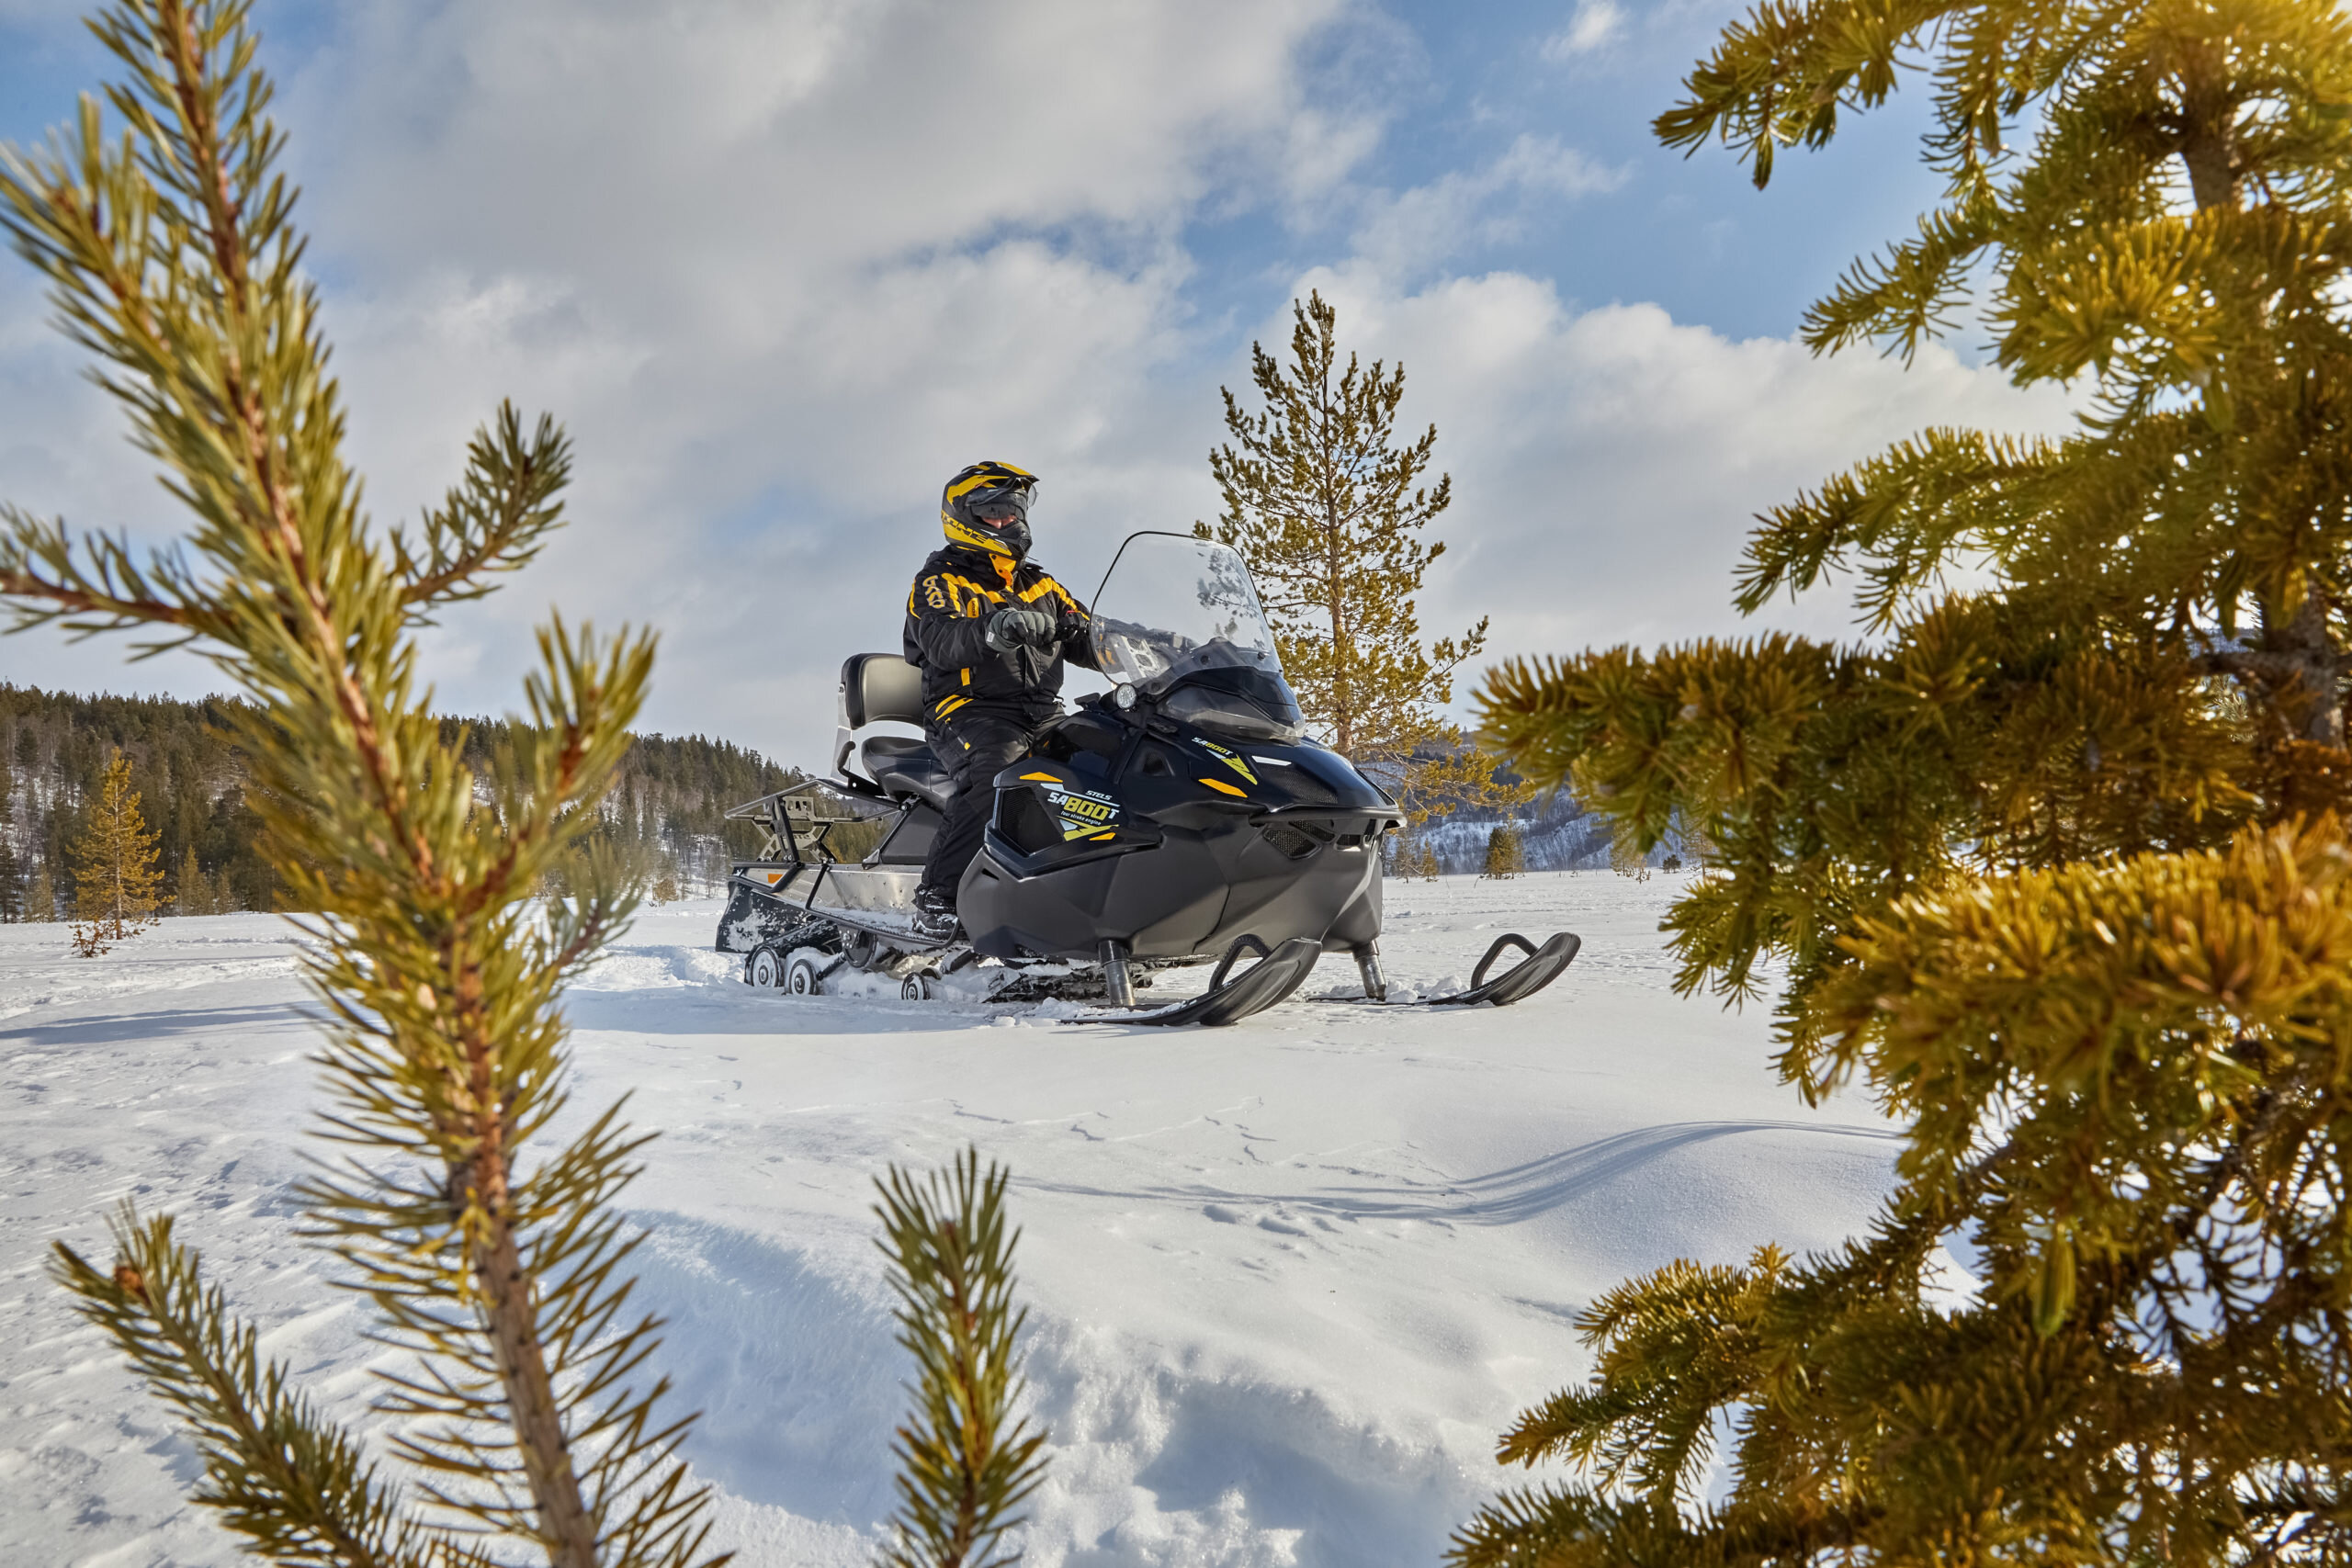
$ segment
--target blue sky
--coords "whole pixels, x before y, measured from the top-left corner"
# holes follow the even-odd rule
[[[655,624],[665,636],[652,727],[723,733],[790,759],[814,761],[842,655],[893,644],[904,582],[932,537],[938,482],[973,457],[1001,456],[1046,474],[1039,553],[1085,587],[1127,527],[1180,525],[1215,505],[1205,469],[1221,384],[1243,384],[1250,341],[1283,334],[1292,297],[1319,287],[1340,303],[1349,343],[1408,366],[1408,419],[1434,422],[1461,500],[1437,528],[1453,546],[1423,600],[1433,630],[1492,615],[1494,654],[1728,632],[1727,581],[1750,514],[1925,423],[2056,428],[2063,406],[2010,390],[1962,342],[1906,371],[1864,354],[1817,363],[1790,341],[1804,307],[1853,256],[1906,231],[1936,189],[1918,160],[1923,94],[1857,123],[1827,152],[1787,157],[1766,194],[1721,150],[1687,159],[1657,147],[1647,127],[1733,6],[1690,0],[1487,0],[1482,4],[1271,0],[950,5],[942,0],[266,4],[258,8],[371,495],[383,520],[406,515],[447,482],[466,431],[505,394],[569,420],[582,449],[572,530],[518,586],[437,634],[427,661],[452,707],[509,707],[528,626],[547,607]],[[0,495],[39,511],[158,534],[175,525],[12,258],[0,265]],[[0,134],[23,142],[66,116],[105,63],[65,5],[0,0]],[[32,635],[0,645],[4,678],[85,688],[203,690],[209,672],[185,660],[123,669],[117,650]],[[1767,618],[1836,636],[1848,619],[1833,598]]]

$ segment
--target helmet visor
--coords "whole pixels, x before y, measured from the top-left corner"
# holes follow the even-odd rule
[[[1034,485],[990,487],[973,491],[963,499],[965,506],[974,520],[999,529],[1008,523],[1024,519],[1033,500]]]

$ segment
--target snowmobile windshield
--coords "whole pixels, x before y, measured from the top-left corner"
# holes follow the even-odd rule
[[[1092,613],[1092,643],[1099,669],[1115,682],[1132,684],[1142,696],[1156,697],[1213,670],[1247,671],[1271,678],[1262,684],[1280,691],[1289,714],[1270,716],[1278,723],[1296,723],[1296,710],[1283,677],[1276,644],[1246,564],[1233,548],[1205,540],[1165,533],[1138,533],[1126,539],[1098,592]]]

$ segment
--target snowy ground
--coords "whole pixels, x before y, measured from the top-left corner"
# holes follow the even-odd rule
[[[718,1495],[718,1536],[748,1565],[864,1562],[889,1506],[886,1444],[903,1401],[870,1223],[871,1179],[887,1162],[943,1163],[968,1141],[1012,1168],[1036,1415],[1052,1429],[1052,1477],[1035,1503],[1026,1560],[1040,1568],[1148,1564],[1434,1564],[1451,1530],[1507,1477],[1489,1455],[1512,1413],[1587,1371],[1569,1315],[1618,1279],[1680,1256],[1733,1262],[1762,1240],[1817,1247],[1857,1229],[1890,1180],[1892,1134],[1860,1100],[1811,1112],[1769,1075],[1766,1018],[1674,998],[1656,920],[1679,881],[1571,873],[1391,885],[1385,952],[1396,982],[1442,989],[1502,930],[1579,931],[1583,954],[1554,987],[1512,1010],[1380,1011],[1298,999],[1231,1030],[1174,1032],[1064,1023],[1029,1010],[750,992],[708,944],[716,905],[653,909],[573,1000],[582,1108],[630,1091],[635,1122],[663,1132],[628,1201],[652,1227],[643,1288],[673,1323],[662,1364],[704,1418],[689,1451]],[[305,1384],[345,1416],[364,1415],[370,1382],[363,1314],[292,1234],[304,1122],[316,1103],[287,928],[266,916],[175,919],[99,962],[69,957],[62,926],[0,926],[0,1562],[14,1564],[213,1564],[234,1560],[228,1537],[180,1501],[195,1456],[41,1272],[51,1238],[103,1250],[103,1215],[123,1194],[183,1215],[182,1233]],[[1307,992],[1338,988],[1353,966],[1327,959]]]

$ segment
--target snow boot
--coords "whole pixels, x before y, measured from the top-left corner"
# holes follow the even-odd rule
[[[947,942],[962,933],[952,892],[923,887],[916,895],[912,928],[915,934],[927,940]]]

